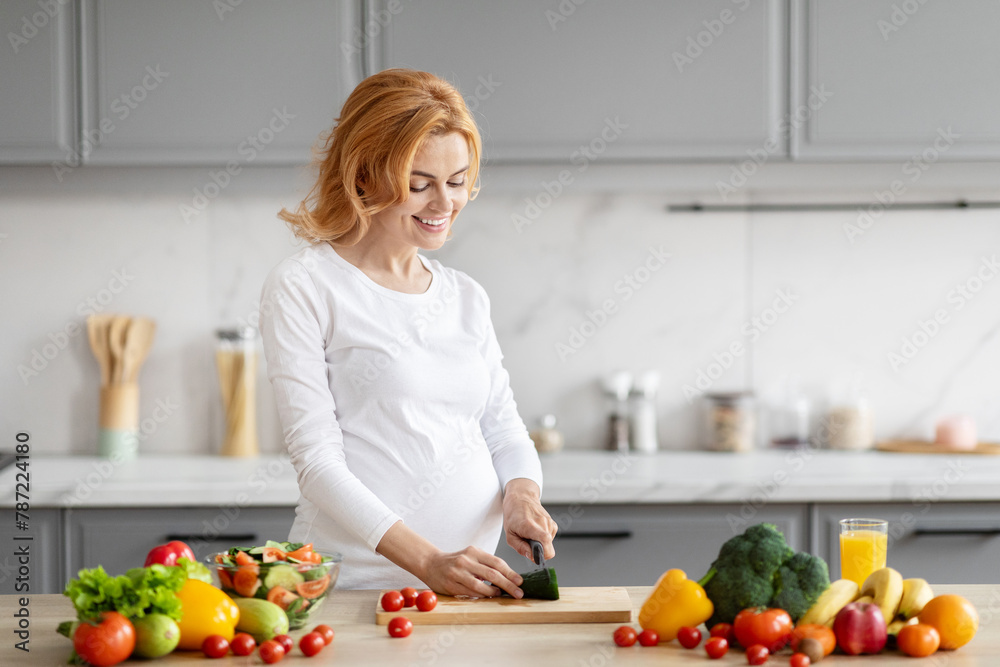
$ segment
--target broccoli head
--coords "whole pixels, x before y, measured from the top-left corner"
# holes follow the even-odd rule
[[[804,552],[798,552],[779,568],[775,588],[775,594],[770,604],[771,607],[778,607],[787,611],[794,622],[798,621],[830,585],[828,566],[823,559]]]
[[[757,607],[774,607],[786,610],[794,622],[798,620],[830,585],[828,567],[823,559],[804,552],[797,553],[786,543],[783,535],[774,525],[763,523],[749,527],[744,533],[725,542],[707,574],[699,581],[714,606],[714,614],[705,624],[710,628],[718,622],[732,623],[736,615],[743,609]]]
[[[774,596],[778,572],[782,565],[796,554],[787,544],[782,533],[773,524],[757,524],[749,528],[742,534],[732,538],[723,544],[717,558],[704,578],[700,581],[715,608],[712,617],[706,622],[708,627],[720,622],[730,623],[741,610],[752,607],[768,606]]]

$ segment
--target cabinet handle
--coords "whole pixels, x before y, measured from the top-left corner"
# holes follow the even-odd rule
[[[960,535],[971,536],[993,536],[1000,535],[1000,527],[994,527],[992,528],[969,528],[965,529],[959,528],[918,528],[914,530],[913,535],[962,536]]]
[[[217,542],[224,541],[240,543],[254,543],[258,541],[258,535],[254,533],[220,534],[214,537],[207,537],[202,534],[192,534],[176,533],[166,535],[166,541],[203,542]]]
[[[556,539],[628,539],[633,536],[633,532],[628,530],[621,530],[619,531],[596,531],[568,533],[557,533]]]

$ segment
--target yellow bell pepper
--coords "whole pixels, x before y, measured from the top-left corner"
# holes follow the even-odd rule
[[[655,631],[661,642],[668,642],[676,638],[679,628],[687,626],[695,627],[709,619],[714,611],[713,604],[702,587],[697,581],[689,580],[685,572],[679,569],[670,569],[661,576],[650,595],[641,608],[638,617],[641,628]]]
[[[177,595],[181,602],[182,616],[178,624],[180,631],[180,640],[177,648],[185,650],[200,650],[204,639],[211,635],[219,635],[231,641],[235,634],[235,628],[239,620],[239,609],[229,596],[212,585],[196,579],[188,579]]]

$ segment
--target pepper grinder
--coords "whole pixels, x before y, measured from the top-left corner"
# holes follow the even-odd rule
[[[644,453],[655,453],[658,448],[656,411],[655,396],[660,384],[660,374],[656,371],[650,370],[642,374],[638,379],[632,392],[633,398],[631,417],[632,421],[632,444],[634,450]]]
[[[631,374],[625,371],[618,371],[605,378],[603,382],[603,388],[605,392],[613,401],[612,409],[609,419],[609,430],[607,448],[613,451],[628,452],[630,444],[630,426],[628,412],[628,401],[632,386],[633,379]]]

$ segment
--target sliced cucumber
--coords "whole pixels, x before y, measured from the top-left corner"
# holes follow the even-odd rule
[[[280,586],[290,591],[295,591],[296,585],[302,583],[305,579],[302,574],[297,571],[291,566],[283,564],[276,564],[269,567],[263,581],[265,588],[270,589],[276,586]]]
[[[524,594],[524,598],[529,598],[549,600],[559,600],[559,594],[558,585],[555,570],[552,568],[536,570],[522,575],[523,581],[520,587]]]

